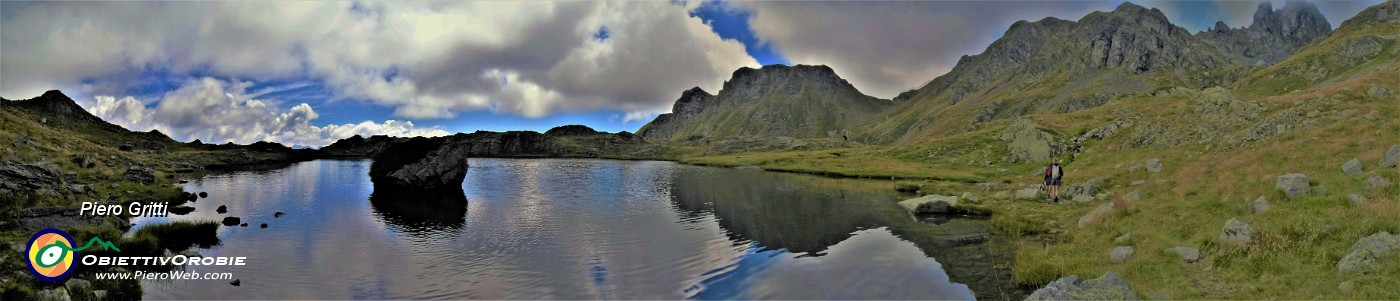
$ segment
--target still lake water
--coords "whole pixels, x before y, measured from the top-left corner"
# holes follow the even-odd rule
[[[240,216],[250,227],[220,227],[221,246],[195,250],[205,256],[246,256],[247,266],[190,268],[196,273],[229,272],[242,281],[237,288],[222,280],[149,280],[144,285],[149,299],[720,299],[1005,299],[1025,294],[1010,284],[1010,251],[977,223],[958,220],[941,224],[917,222],[894,203],[901,198],[885,190],[844,180],[792,174],[684,165],[670,162],[573,159],[473,159],[464,185],[465,199],[419,200],[374,194],[367,172],[371,161],[317,160],[275,170],[212,175],[185,185],[187,192],[207,191],[210,197],[191,204],[197,210],[181,217],[135,219],[137,226],[169,220],[220,220],[225,216]],[[227,205],[229,214],[216,214],[215,207]],[[986,238],[984,243],[966,243],[970,238]]]

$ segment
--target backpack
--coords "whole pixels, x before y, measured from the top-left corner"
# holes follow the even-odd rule
[[[1056,179],[1061,178],[1062,174],[1062,171],[1059,165],[1052,165],[1051,169],[1052,171],[1051,176]]]
[[[1054,175],[1053,170],[1054,166],[1053,164],[1048,166],[1047,167],[1045,170],[1045,177],[1053,177]]]

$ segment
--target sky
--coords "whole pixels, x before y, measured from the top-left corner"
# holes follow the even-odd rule
[[[1016,21],[1054,17],[1074,21],[1093,11],[1110,11],[1123,1],[1082,1],[759,2],[689,1],[584,1],[374,2],[354,1],[240,2],[0,2],[0,97],[24,100],[58,88],[96,116],[136,131],[160,130],[183,142],[198,139],[208,143],[272,141],[295,146],[319,147],[353,135],[438,136],[457,132],[523,130],[545,131],[557,125],[582,124],[608,132],[635,131],[660,113],[667,113],[682,91],[698,86],[714,94],[737,68],[777,64],[828,65],[865,94],[888,99],[949,71],[960,56],[979,53]],[[1133,1],[1160,10],[1174,23],[1195,32],[1207,29],[1220,20],[1235,28],[1248,26],[1258,1]],[[1380,0],[1314,1],[1333,27]]]

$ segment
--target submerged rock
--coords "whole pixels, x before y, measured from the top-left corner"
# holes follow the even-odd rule
[[[470,148],[458,141],[448,142],[426,138],[416,137],[389,147],[375,156],[369,174],[377,190],[384,189],[416,192],[452,189],[460,190],[468,168],[468,156]]]
[[[224,205],[219,205],[221,206],[217,207],[215,211],[220,214],[223,214],[228,212],[227,207]]]
[[[226,217],[222,220],[222,224],[225,226],[233,226],[238,225],[241,223],[241,219],[238,217]]]
[[[1075,275],[1064,277],[1050,283],[1043,288],[1037,290],[1024,300],[1139,300],[1138,295],[1126,280],[1114,272],[1110,271],[1097,279],[1089,280],[1084,280]]]

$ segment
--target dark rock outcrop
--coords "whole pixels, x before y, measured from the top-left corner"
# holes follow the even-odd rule
[[[0,195],[32,193],[42,189],[47,189],[53,191],[58,191],[63,180],[62,173],[57,164],[46,162],[40,162],[36,164],[28,164],[11,161],[0,163],[0,185]]]
[[[369,172],[371,179],[374,183],[376,191],[383,189],[409,191],[434,191],[455,189],[459,190],[467,171],[470,146],[461,140],[446,142],[441,139],[416,137],[389,147],[375,156]]]

